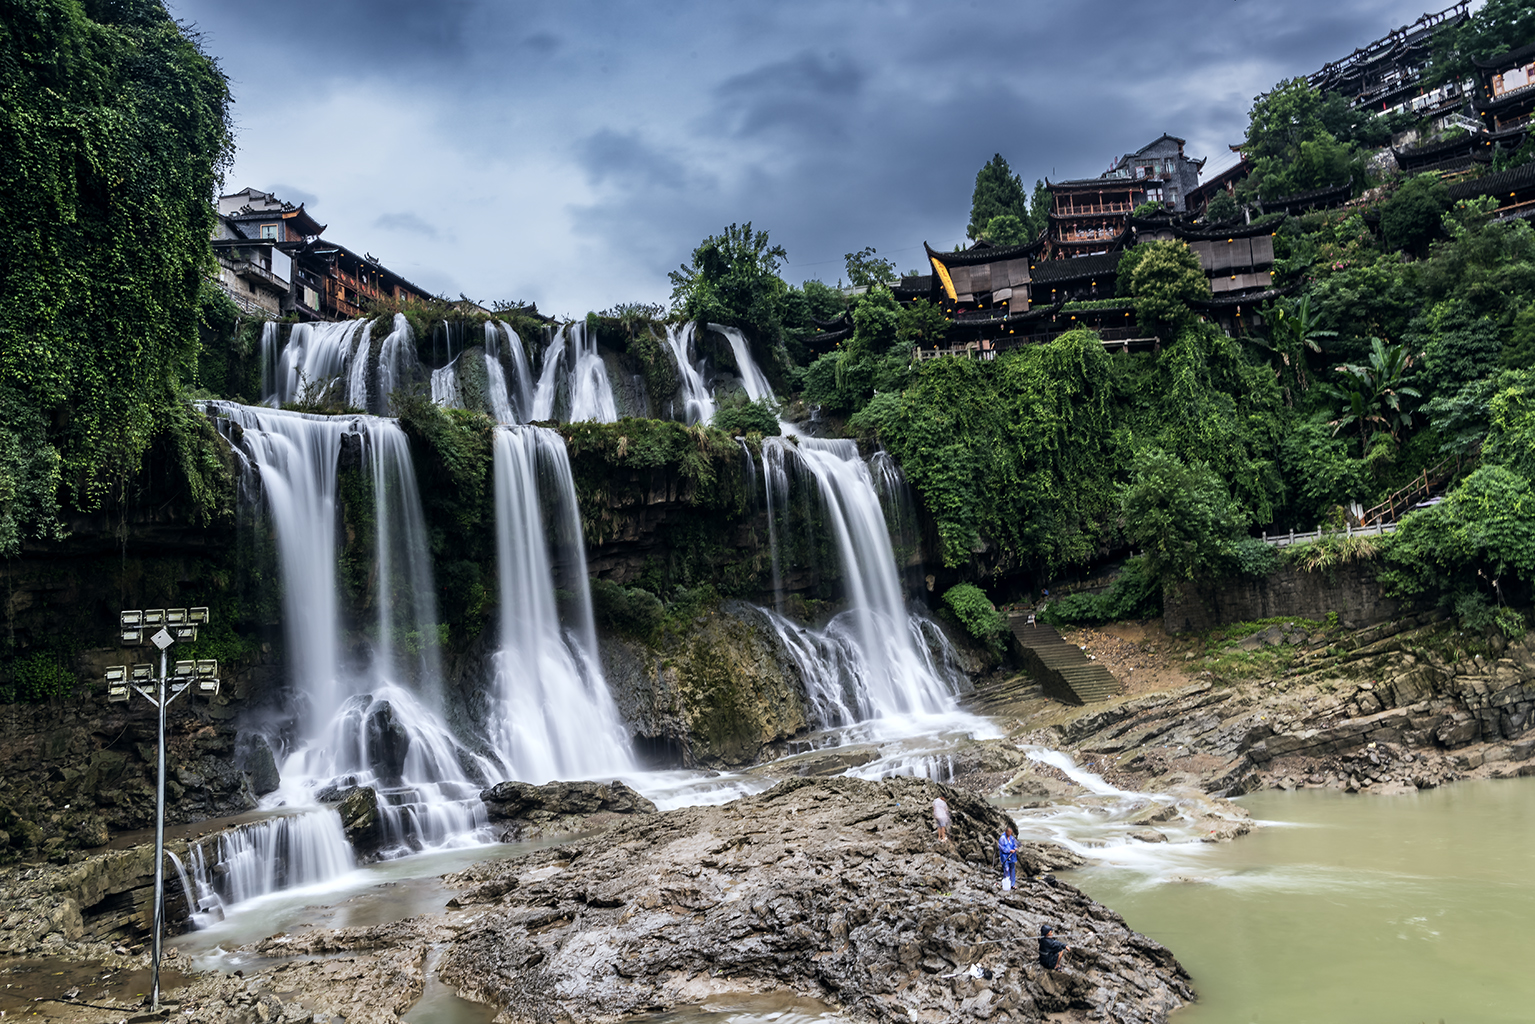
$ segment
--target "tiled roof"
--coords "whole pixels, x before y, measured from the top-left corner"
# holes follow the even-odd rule
[[[1031,282],[1034,287],[1052,282],[1112,276],[1116,271],[1123,252],[1112,252],[1103,254],[1056,260],[1048,260],[1034,264],[1031,270]]]

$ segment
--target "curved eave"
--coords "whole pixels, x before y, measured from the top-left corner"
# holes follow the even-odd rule
[[[1019,246],[964,250],[960,252],[945,252],[935,251],[924,241],[924,248],[929,259],[938,261],[946,267],[978,265],[1032,256],[1043,246],[1045,239],[1041,237],[1032,242]]]

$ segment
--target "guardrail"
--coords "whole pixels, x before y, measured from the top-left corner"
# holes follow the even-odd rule
[[[1354,527],[1350,524],[1342,530],[1326,531],[1319,527],[1316,531],[1297,532],[1292,530],[1287,534],[1279,534],[1272,536],[1264,532],[1261,539],[1264,543],[1278,547],[1284,547],[1296,544],[1314,542],[1325,536],[1339,537],[1370,536],[1382,535],[1395,532],[1398,524],[1394,523],[1380,523],[1367,527]]]

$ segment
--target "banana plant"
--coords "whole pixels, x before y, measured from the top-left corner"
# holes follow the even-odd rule
[[[1371,351],[1366,365],[1345,364],[1335,368],[1339,376],[1331,381],[1320,381],[1319,386],[1326,395],[1342,406],[1337,418],[1330,422],[1334,435],[1351,425],[1359,428],[1362,450],[1367,450],[1371,430],[1389,432],[1394,442],[1398,441],[1402,430],[1410,426],[1413,413],[1402,400],[1422,398],[1420,392],[1404,383],[1412,364],[1412,358],[1403,345],[1389,345],[1377,336],[1371,339]]]

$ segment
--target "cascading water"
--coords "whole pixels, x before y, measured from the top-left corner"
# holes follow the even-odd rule
[[[491,392],[497,420],[502,423],[520,423],[529,420],[534,401],[533,388],[534,383],[524,345],[518,333],[504,321],[485,324],[485,347],[488,373],[491,379]],[[500,361],[501,335],[506,337],[506,350],[511,365],[513,380],[508,382]]]
[[[575,491],[563,438],[547,428],[513,427],[496,431],[494,465],[498,563],[501,593],[501,649],[496,658],[496,684],[501,706],[494,737],[511,777],[531,782],[616,775],[634,770],[628,741],[600,668]],[[570,595],[568,628],[561,625],[555,591],[556,575]]]
[[[672,353],[679,373],[680,383],[680,395],[683,404],[681,420],[690,425],[701,422],[707,423],[712,420],[717,406],[705,385],[703,375],[704,362],[701,358],[695,362],[693,355],[693,345],[696,334],[696,324],[689,322],[681,325],[669,325],[666,329],[666,342]]]
[[[397,389],[421,375],[422,370],[415,351],[415,336],[404,314],[395,313],[391,332],[382,341],[378,357],[377,378],[378,388],[367,408],[371,411],[384,416],[393,410],[392,396]]]
[[[240,427],[239,443],[258,477],[274,529],[282,578],[289,661],[300,721],[309,726],[283,760],[281,788],[267,802],[300,806],[314,802],[321,787],[373,786],[377,791],[386,847],[395,851],[469,840],[485,821],[476,796],[480,783],[498,774],[494,762],[464,750],[442,721],[434,598],[423,522],[406,440],[397,423],[372,417],[322,417],[253,408],[226,403],[207,404],[221,423]],[[345,437],[357,438],[375,500],[377,632],[369,665],[342,663],[336,582],[338,469]]]
[[[190,890],[189,901],[193,924],[201,928],[222,919],[228,907],[275,891],[330,881],[356,868],[354,854],[344,835],[341,820],[334,810],[322,810],[264,820],[221,833],[215,840],[190,843],[183,884]]]
[[[274,360],[274,373],[270,381],[264,380],[263,404],[279,405],[290,402],[313,400],[323,397],[346,372],[354,354],[354,344],[363,321],[353,320],[335,323],[293,324],[286,344]],[[276,325],[272,325],[274,343]]]
[[[595,336],[590,336],[583,320],[567,324],[550,339],[543,356],[544,362],[533,397],[531,421],[545,421],[555,418],[561,404],[566,412],[561,418],[568,422],[588,421],[615,422],[618,418],[616,403],[606,367],[597,349]]]
[[[708,328],[723,335],[729,343],[748,398],[754,402],[773,398],[772,389],[765,375],[752,357],[748,341],[739,329],[710,323]]]

